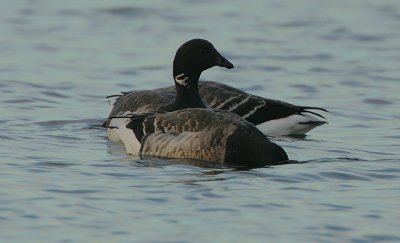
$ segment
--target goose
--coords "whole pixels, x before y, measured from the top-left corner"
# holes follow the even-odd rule
[[[120,117],[128,120],[126,128],[132,130],[131,136],[134,136],[140,144],[140,149],[136,152],[136,147],[128,147],[134,144],[126,144],[127,151],[135,151],[140,158],[154,157],[176,159],[194,159],[204,161],[219,163],[252,166],[256,166],[273,165],[283,163],[289,159],[286,152],[278,145],[270,141],[265,134],[260,131],[252,124],[248,122],[238,115],[228,111],[205,108],[188,108],[186,109],[163,113],[148,113],[138,114],[136,113],[126,114],[130,118]]]
[[[213,110],[203,102],[199,94],[198,83],[201,73],[214,66],[221,66],[229,69],[235,67],[219,53],[209,41],[200,39],[194,39],[185,43],[178,49],[173,62],[173,73],[175,85],[175,94],[165,93],[158,90],[146,90],[130,92],[118,98],[115,103],[105,124],[108,129],[109,140],[120,140],[124,143],[127,153],[135,155],[166,158],[193,159],[223,163],[245,163],[249,165],[272,164],[288,160],[287,154],[280,146],[273,143],[253,125],[236,114],[221,110]]]
[[[270,99],[248,93],[244,91],[222,83],[213,81],[198,81],[198,87],[201,100],[194,101],[186,107],[199,107],[200,101],[213,109],[218,109],[230,111],[239,115],[259,128],[265,135],[274,136],[303,135],[317,127],[327,123],[324,116],[316,112],[316,110],[328,112],[326,109],[312,106],[300,106],[278,100]],[[128,111],[133,112],[142,113],[181,107],[186,105],[181,103],[173,105],[176,93],[181,94],[179,91],[182,86],[178,81],[184,77],[177,73],[175,77],[175,86],[159,88],[152,90],[136,90],[125,92],[121,92],[121,94],[108,96],[107,98],[117,97],[116,101],[112,104],[110,116],[114,116]],[[178,96],[178,101],[182,98]],[[112,134],[110,138],[115,138]],[[169,106],[164,105],[169,103]]]

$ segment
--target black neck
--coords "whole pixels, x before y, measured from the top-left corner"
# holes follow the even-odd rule
[[[165,106],[162,110],[169,111],[173,111],[188,108],[208,108],[202,100],[199,93],[198,84],[200,74],[186,74],[185,72],[185,77],[189,78],[185,82],[186,85],[182,85],[175,81],[176,95],[175,99],[173,103]],[[182,73],[178,74],[174,74],[174,80],[179,75],[184,74]]]
[[[200,74],[199,76],[192,77],[194,76],[188,77],[190,79],[186,81],[189,84],[185,86],[175,82],[176,93],[176,97],[174,103],[175,105],[184,106],[186,107],[184,108],[205,108],[206,106],[202,100],[199,93],[198,83]]]

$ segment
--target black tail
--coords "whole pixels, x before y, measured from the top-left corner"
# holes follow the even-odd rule
[[[311,125],[318,126],[328,123],[325,121],[309,121],[305,122],[299,122],[299,124],[307,125]]]
[[[300,112],[303,113],[309,113],[317,116],[324,119],[326,118],[322,115],[315,112],[309,110],[321,110],[319,111],[329,112],[329,111],[323,108],[318,107],[306,106],[301,106],[300,109],[301,109]]]
[[[118,94],[116,95],[112,95],[106,96],[106,100],[107,99],[115,97],[121,97],[122,95],[123,94]]]
[[[121,92],[119,93],[121,94],[118,94],[106,96],[107,100],[109,98],[118,97],[118,98],[122,96],[126,95],[135,91],[137,90],[131,90],[133,91]]]

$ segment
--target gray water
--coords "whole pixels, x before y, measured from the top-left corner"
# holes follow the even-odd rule
[[[179,1],[99,1],[1,0],[0,5],[0,98],[1,104],[0,133],[0,242],[400,242],[400,236],[400,141],[400,2],[396,0],[347,0],[325,1],[316,0],[204,1],[183,0]],[[206,71],[202,79],[216,80],[258,95],[303,105],[322,106],[332,111],[327,116],[329,123],[312,131],[304,138],[273,138],[297,163],[246,170],[178,161],[142,160],[126,155],[121,144],[109,144],[105,130],[98,126],[109,112],[105,96],[126,90],[162,87],[172,84],[171,63],[177,47],[185,41],[195,37],[209,39],[237,68],[230,70],[216,68]]]

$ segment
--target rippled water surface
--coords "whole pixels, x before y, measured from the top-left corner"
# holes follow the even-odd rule
[[[327,1],[306,0],[232,1],[102,1],[88,0],[72,1],[23,0],[0,2],[0,96],[1,106],[0,129],[0,242],[400,242],[400,121],[400,2],[396,0],[349,0]],[[178,161],[142,160],[126,155],[120,144],[110,144],[106,137],[106,131],[99,126],[108,113],[108,106],[105,96],[125,90],[162,87],[172,84],[171,65],[173,56],[179,44],[194,37],[208,38],[224,56],[234,63],[236,68],[231,70],[216,68],[204,72],[203,79],[217,80],[256,94],[299,104],[325,107],[331,111],[327,116],[329,123],[312,131],[304,138],[274,138],[297,163],[246,170]]]

